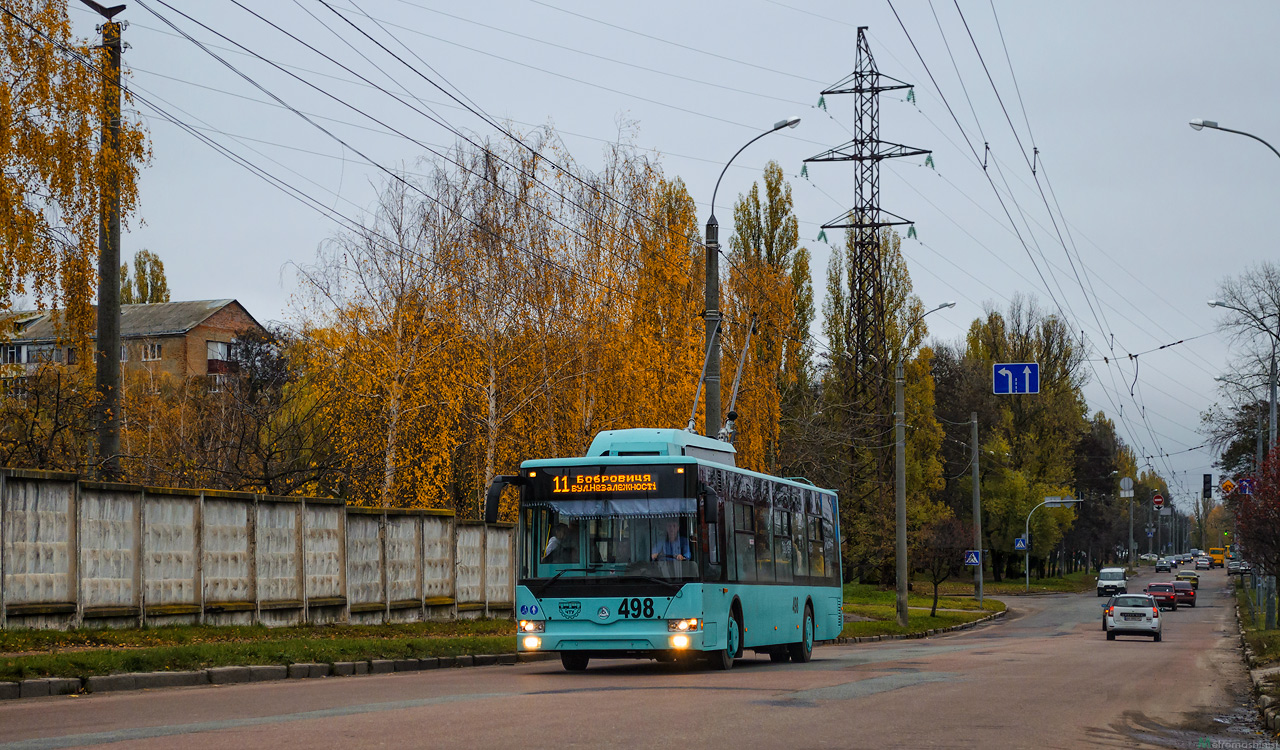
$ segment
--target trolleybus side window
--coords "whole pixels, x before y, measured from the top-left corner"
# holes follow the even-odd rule
[[[736,502],[732,504],[734,520],[734,541],[736,581],[756,581],[756,574],[754,514],[751,507]]]
[[[820,518],[813,516],[807,515],[809,566],[809,575],[818,578],[822,578],[826,576],[823,540],[822,536],[823,526]]]
[[[788,510],[775,507],[774,512],[774,530],[775,570],[776,580],[780,582],[791,582],[793,578],[792,559],[793,555],[792,534],[792,513]]]
[[[774,582],[774,572],[772,521],[770,514],[770,508],[763,502],[753,508],[756,525],[756,548],[757,580],[761,582]]]

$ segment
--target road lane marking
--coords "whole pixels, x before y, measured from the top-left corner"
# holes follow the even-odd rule
[[[478,700],[513,696],[517,693],[484,693],[479,694],[451,695],[422,699],[347,706],[262,717],[251,717],[173,725],[134,728],[56,737],[36,738],[5,743],[0,743],[0,750],[46,750],[131,741],[162,737],[201,733],[249,727],[399,710],[471,700]]]

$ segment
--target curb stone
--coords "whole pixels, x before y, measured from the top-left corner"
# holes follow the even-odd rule
[[[255,682],[275,682],[283,680],[421,671],[443,667],[460,667],[521,664],[554,658],[553,654],[513,653],[502,654],[469,654],[461,656],[433,656],[422,659],[375,659],[368,661],[342,661],[329,664],[271,664],[229,667],[213,667],[190,672],[133,672],[93,676],[82,680],[76,677],[43,677],[15,682],[0,682],[0,701],[82,693],[107,693],[177,687],[195,687],[201,685],[228,685]]]
[[[840,645],[882,641],[883,640],[896,640],[926,638],[953,631],[969,629],[986,622],[1004,617],[1009,610],[1007,609],[973,621],[943,628],[932,629],[916,633],[900,634],[886,634],[870,636],[841,637],[825,642],[825,644]]]

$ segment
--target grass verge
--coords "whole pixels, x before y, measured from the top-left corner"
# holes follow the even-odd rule
[[[222,666],[262,665],[415,658],[510,652],[514,650],[515,624],[504,619],[360,626],[307,626],[284,628],[248,627],[179,626],[131,630],[79,630],[63,631],[24,630],[0,631],[0,681],[45,677],[85,677],[125,672],[182,671]]]
[[[1028,592],[1025,579],[1009,579],[999,582],[988,580],[983,583],[984,595],[1017,595],[1026,593],[1070,593],[1087,592],[1095,589],[1096,585],[1094,574],[1090,571],[1079,571],[1060,577],[1038,579],[1032,578]],[[972,594],[973,584],[968,580],[945,581],[939,588],[942,595]]]
[[[933,629],[950,627],[974,621],[990,615],[991,611],[951,612],[939,612],[936,617],[931,617],[925,611],[910,611],[908,615],[908,625],[905,629],[898,625],[895,618],[895,610],[893,606],[872,605],[856,605],[850,610],[855,614],[873,618],[869,621],[853,622],[846,623],[841,634],[842,637],[861,637],[879,635],[901,635],[918,633]]]
[[[326,663],[375,659],[422,658],[436,656],[512,652],[515,645],[514,636],[487,636],[483,637],[465,637],[386,639],[331,639],[322,641],[300,640],[218,643],[119,650],[105,649],[20,656],[0,659],[0,682],[41,677],[84,677],[117,673],[195,670],[221,666],[293,664],[298,663]]]
[[[0,658],[43,651],[52,652],[69,649],[117,648],[139,648],[206,644],[293,641],[322,641],[338,639],[394,639],[410,637],[429,638],[471,636],[515,635],[515,624],[509,620],[478,619],[468,620],[377,625],[340,625],[269,628],[262,626],[171,626],[134,629],[0,630]]]
[[[896,591],[869,584],[852,584],[844,584],[844,599],[846,611],[852,611],[850,607],[862,605],[880,605],[893,606],[896,601]],[[989,612],[1005,610],[1005,603],[984,596],[984,607],[980,610],[977,600],[971,596],[941,595],[946,590],[941,587],[938,603],[938,609],[956,609],[970,611],[984,611]],[[932,584],[925,584],[922,591],[922,584],[915,582],[915,591],[908,594],[908,607],[932,607]]]
[[[1245,637],[1258,661],[1257,667],[1273,667],[1280,663],[1280,630],[1264,630],[1264,612],[1257,602],[1250,604],[1250,593],[1244,585],[1243,577],[1237,577],[1235,588],[1240,617],[1245,633]],[[1273,683],[1271,693],[1276,694],[1280,689],[1280,685]]]

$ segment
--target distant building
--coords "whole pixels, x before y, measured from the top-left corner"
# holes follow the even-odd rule
[[[231,347],[238,336],[249,330],[265,330],[235,299],[222,299],[121,305],[121,359],[125,370],[146,370],[184,377],[224,374],[232,368]],[[23,311],[4,316],[0,323],[10,330],[0,331],[0,364],[12,375],[31,372],[42,363],[57,363],[74,366],[90,355],[67,343],[59,326],[57,312]]]

